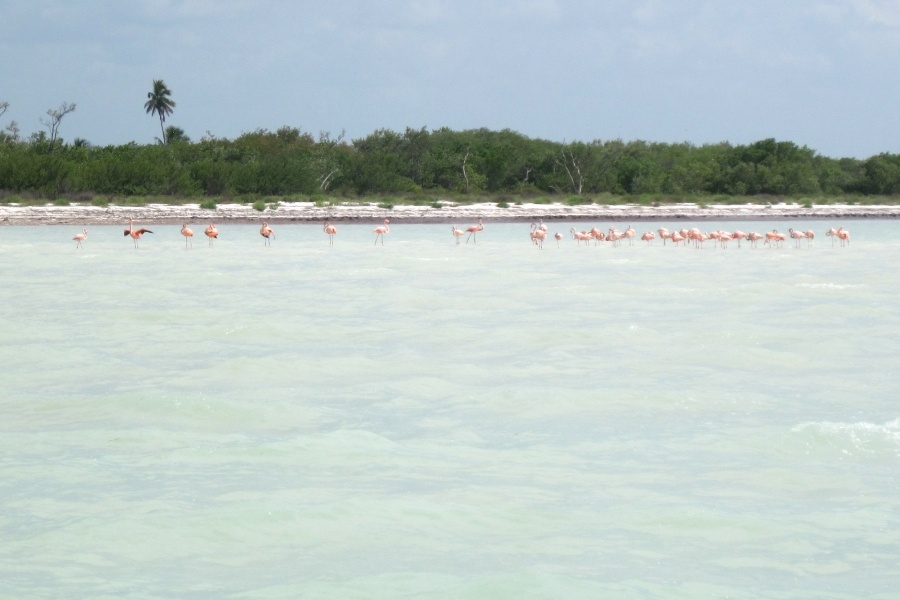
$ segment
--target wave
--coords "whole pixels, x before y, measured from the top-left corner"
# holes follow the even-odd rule
[[[864,284],[848,284],[826,283],[798,283],[797,287],[816,289],[839,290],[860,288],[865,287]]]
[[[886,452],[892,452],[900,457],[900,418],[881,424],[866,422],[846,423],[825,421],[821,422],[808,422],[802,423],[792,428],[792,432],[811,435],[810,443],[817,441],[826,445],[840,448],[846,453],[857,452],[871,454],[880,454]]]

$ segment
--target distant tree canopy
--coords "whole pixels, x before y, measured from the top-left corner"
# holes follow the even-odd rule
[[[232,140],[208,136],[194,143],[179,128],[171,127],[164,134],[167,144],[96,147],[79,138],[71,145],[39,135],[25,141],[11,135],[0,136],[0,190],[54,195],[81,192],[122,195],[219,196],[252,194],[275,195],[339,193],[359,195],[427,192],[591,195],[596,194],[732,195],[821,196],[849,194],[900,195],[900,155],[880,154],[864,160],[830,158],[790,142],[765,139],[745,146],[722,143],[702,146],[618,140],[562,143],[530,138],[509,130],[406,129],[403,133],[384,129],[350,142],[323,132],[316,138],[293,127],[248,132]]]

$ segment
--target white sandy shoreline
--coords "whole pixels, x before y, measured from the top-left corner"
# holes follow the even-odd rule
[[[197,204],[174,205],[154,204],[139,207],[78,205],[60,206],[53,205],[35,206],[0,205],[0,225],[101,225],[124,224],[132,217],[142,225],[177,223],[254,223],[265,221],[272,223],[319,223],[326,220],[334,222],[378,222],[386,218],[396,222],[415,223],[463,223],[480,218],[495,222],[514,222],[539,220],[586,221],[667,221],[817,219],[900,219],[900,206],[833,204],[808,207],[793,203],[700,206],[692,203],[669,204],[657,207],[634,205],[608,205],[524,204],[501,208],[492,203],[441,207],[399,205],[387,210],[374,204],[354,205],[316,206],[313,202],[281,202],[277,209],[267,209],[261,212],[246,204],[220,204],[214,209],[203,209]]]

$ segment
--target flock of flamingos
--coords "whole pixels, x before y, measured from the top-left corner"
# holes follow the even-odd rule
[[[675,245],[682,244],[702,248],[705,242],[712,242],[724,248],[731,242],[735,242],[739,248],[742,240],[749,241],[751,247],[757,247],[759,241],[774,247],[780,247],[789,236],[798,248],[804,239],[810,246],[816,234],[812,230],[800,231],[790,228],[787,235],[776,230],[762,234],[756,232],[728,231],[701,232],[698,228],[672,230],[662,227],[655,232],[649,230],[641,235],[639,239],[651,245],[658,235],[665,245],[668,240]],[[605,233],[596,227],[586,231],[579,231],[574,227],[569,231],[580,246],[583,241],[588,246],[592,241],[596,246],[601,242],[609,242],[617,247],[624,239],[632,246],[638,233],[630,226],[622,232],[613,226]],[[479,218],[478,223],[463,230],[453,224],[451,231],[458,245],[462,236],[466,235],[466,242],[477,243],[476,234],[484,229],[483,220]],[[541,249],[548,236],[547,226],[541,221],[531,223],[530,237],[533,245]],[[829,229],[825,235],[831,237],[832,246],[836,238],[843,247],[850,244],[850,233],[843,227]],[[132,238],[136,249],[143,234],[154,232],[145,228],[135,228],[134,219],[130,219],[129,226],[123,234]],[[373,229],[376,246],[380,240],[384,246],[384,236],[390,233],[389,219],[384,219],[383,224]],[[275,233],[267,222],[263,222],[259,232],[264,239],[265,245],[270,245]],[[216,224],[209,224],[204,231],[211,248],[219,233]],[[181,231],[186,247],[192,247],[193,230],[183,223]],[[329,238],[329,245],[333,245],[337,228],[326,221],[323,226],[323,231]],[[82,231],[73,237],[77,248],[82,248],[82,243],[87,237],[87,231],[84,227]],[[553,236],[558,246],[565,235],[557,231]]]

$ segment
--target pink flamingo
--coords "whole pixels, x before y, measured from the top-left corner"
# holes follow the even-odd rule
[[[745,238],[747,234],[740,230],[736,230],[731,233],[731,239],[736,240],[739,248],[741,247],[741,240]]]
[[[670,238],[675,246],[677,246],[681,242],[685,241],[685,237],[680,231],[676,231],[671,233]]]
[[[209,243],[209,247],[213,247],[213,242],[218,236],[218,230],[214,224],[209,224],[204,231],[204,234],[208,237]]]
[[[831,237],[832,247],[834,244],[834,239],[839,236],[838,235],[838,230],[834,228],[830,228],[826,233],[825,235]]]
[[[543,243],[547,236],[546,228],[542,229],[541,226],[535,223],[532,223],[532,228],[530,236],[533,244],[537,246],[541,249],[543,248]]]
[[[636,231],[629,225],[623,233],[623,237],[628,238],[629,245],[633,245],[633,239],[636,235]]]
[[[842,247],[846,245],[849,245],[850,241],[850,233],[842,226],[837,230],[836,235],[839,239]]]
[[[377,245],[379,238],[381,238],[382,245],[384,245],[384,236],[390,232],[389,225],[389,219],[385,218],[382,226],[378,226],[372,230],[376,233],[375,244]]]
[[[800,240],[806,238],[805,232],[797,231],[792,228],[789,228],[789,234],[792,239],[795,240],[795,247],[800,248]]]
[[[460,244],[459,238],[465,234],[465,232],[457,227],[456,225],[452,225],[452,234],[455,238],[455,242],[457,246],[458,245]]]
[[[192,247],[192,238],[194,234],[192,230],[186,226],[188,225],[184,223],[181,230],[181,234],[185,237],[186,248],[188,248],[188,243],[190,239],[190,247]]]
[[[664,245],[666,245],[666,240],[671,239],[671,235],[672,235],[668,229],[664,227],[660,227],[658,230],[659,237],[663,240]]]
[[[813,230],[809,229],[804,232],[805,235],[807,239],[808,244],[807,242],[808,247],[811,246],[812,242],[813,241],[815,237],[815,233]]]
[[[613,242],[613,246],[619,246],[621,239],[626,236],[624,233],[618,230],[614,226],[610,228],[605,240]]]
[[[590,240],[594,237],[588,232],[578,232],[575,227],[572,227],[570,231],[572,231],[573,239],[577,240],[579,246],[583,240],[587,246]]]
[[[264,239],[264,245],[271,246],[271,240],[274,236],[274,230],[269,226],[267,222],[263,222],[260,230],[260,234]]]
[[[483,230],[483,220],[479,218],[477,224],[469,227],[465,230],[469,233],[466,243],[468,243],[470,237],[471,239],[472,237],[473,243],[477,243],[475,236],[477,233]],[[546,231],[546,227],[542,230]]]
[[[655,239],[656,235],[652,232],[646,232],[641,236],[641,240],[646,241],[648,246],[653,244],[652,243],[653,239]]]
[[[82,232],[77,234],[72,238],[76,243],[76,248],[82,248],[82,242],[86,239],[87,235],[86,228],[83,228]]]
[[[777,229],[773,229],[772,231],[765,234],[765,244],[772,246],[773,242],[776,247],[780,247],[781,244],[786,238],[785,234],[777,232]]]
[[[606,237],[604,233],[595,227],[588,232],[594,240],[594,246],[599,245],[599,241],[600,242],[604,241]]]
[[[129,218],[130,223],[129,228],[124,230],[124,235],[129,236],[133,239],[135,248],[139,247],[138,241],[144,233],[154,233],[147,228],[135,229],[134,226],[134,218]]]
[[[751,231],[746,235],[746,239],[750,242],[751,248],[755,248],[758,247],[758,242],[763,236],[756,232]]]
[[[333,247],[334,241],[334,237],[337,232],[337,229],[327,221],[325,221],[323,227],[323,232],[329,236],[329,245]]]
[[[560,242],[563,238],[564,237],[562,233],[558,232],[554,234],[554,238],[555,238],[557,242],[558,248],[560,247]]]

